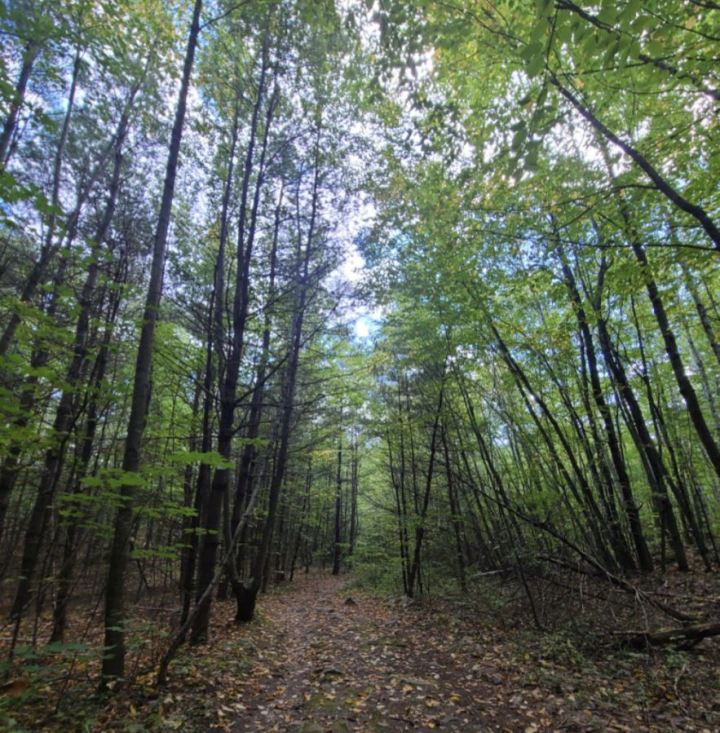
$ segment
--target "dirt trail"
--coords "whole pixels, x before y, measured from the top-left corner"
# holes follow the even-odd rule
[[[347,731],[422,731],[439,729],[468,732],[497,730],[536,731],[537,712],[529,718],[524,700],[512,698],[503,687],[504,679],[494,656],[487,665],[474,645],[462,642],[460,649],[454,636],[448,635],[446,644],[443,628],[428,628],[415,611],[346,589],[344,579],[318,574],[295,583],[284,592],[262,600],[262,635],[257,638],[257,660],[243,695],[244,712],[228,727],[235,732],[298,731],[302,733],[343,733]]]
[[[364,594],[351,587],[348,578],[317,573],[296,578],[295,582],[260,599],[258,622],[239,628],[228,621],[225,654],[229,667],[241,660],[243,671],[231,680],[226,676],[214,704],[216,725],[202,730],[256,733],[275,731],[294,733],[365,733],[438,730],[465,733],[500,731],[510,733],[623,731],[627,733],[679,731],[706,733],[720,729],[720,707],[717,703],[716,648],[685,657],[615,654],[584,655],[560,638],[532,633],[485,618],[481,612],[461,609],[448,602],[409,605]]]
[[[466,597],[409,604],[357,591],[348,576],[336,578],[320,572],[301,576],[259,598],[257,620],[251,624],[235,625],[233,601],[218,601],[213,610],[213,632],[207,645],[183,648],[170,669],[169,685],[159,690],[154,684],[155,668],[148,657],[132,683],[107,700],[93,698],[98,668],[78,663],[75,687],[34,691],[31,705],[14,707],[11,712],[21,722],[8,730],[65,731],[75,730],[234,733],[372,733],[418,731],[533,733],[623,731],[627,733],[709,733],[720,730],[720,678],[717,674],[720,639],[710,639],[696,649],[628,653],[593,634],[540,633],[519,622],[517,610],[499,604],[490,587]]]

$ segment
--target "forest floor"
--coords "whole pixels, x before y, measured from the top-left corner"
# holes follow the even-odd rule
[[[152,673],[136,675],[131,686],[107,703],[82,699],[82,686],[67,690],[55,713],[43,720],[38,714],[43,702],[15,711],[16,730],[123,730],[330,733],[445,730],[462,732],[499,731],[534,733],[541,731],[720,731],[720,689],[717,642],[709,640],[690,652],[583,651],[566,636],[505,626],[452,599],[410,603],[360,591],[347,576],[335,577],[319,572],[303,576],[260,598],[257,621],[241,627],[232,623],[232,603],[216,603],[211,643],[201,648],[185,649],[171,667],[169,685],[161,690],[152,686]]]

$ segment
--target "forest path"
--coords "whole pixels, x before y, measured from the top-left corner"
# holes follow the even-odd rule
[[[517,694],[498,644],[479,645],[478,638],[458,635],[450,622],[401,603],[393,603],[346,588],[347,579],[319,573],[300,577],[281,592],[264,597],[259,604],[261,620],[253,634],[255,659],[244,684],[241,698],[228,708],[223,725],[215,729],[239,732],[296,731],[300,733],[343,733],[353,731],[426,731],[439,729],[467,733],[486,731],[548,731],[551,718],[542,719],[538,689]],[[239,718],[229,711],[242,709]]]

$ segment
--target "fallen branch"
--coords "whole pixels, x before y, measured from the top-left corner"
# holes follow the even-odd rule
[[[548,534],[570,549],[594,571],[592,572],[578,564],[562,563],[577,573],[603,577],[612,585],[635,597],[640,602],[644,602],[680,622],[689,624],[698,621],[698,617],[678,610],[654,598],[647,592],[633,585],[628,581],[612,572],[590,554],[553,527],[549,521],[536,519],[506,501],[503,501],[478,487],[478,492],[487,498],[505,509],[530,525]],[[556,557],[555,563],[561,564]],[[546,562],[550,559],[545,557]]]
[[[502,568],[497,570],[477,572],[472,574],[472,577],[477,578],[492,576],[497,575],[509,574],[513,572],[515,568]]]
[[[720,635],[720,623],[708,623],[669,629],[665,629],[653,632],[643,631],[615,632],[615,635],[621,637],[622,645],[641,649],[653,646],[676,645],[683,649],[689,649],[700,643],[703,639]]]
[[[697,621],[697,616],[684,613],[652,597],[645,591],[637,587],[606,569],[590,555],[557,533],[551,532],[559,540],[573,549],[592,567],[595,572],[590,571],[580,565],[574,566],[568,563],[567,567],[580,574],[603,577],[614,586],[634,596],[639,601],[643,601],[661,611],[667,615],[681,622],[690,622]]]

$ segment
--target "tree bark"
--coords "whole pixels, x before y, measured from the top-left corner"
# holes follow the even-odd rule
[[[28,82],[36,59],[41,47],[40,43],[30,39],[25,45],[21,67],[15,87],[13,95],[0,137],[0,174],[4,171],[8,164],[10,153],[10,145],[15,131],[20,110],[24,102]]]
[[[250,137],[245,157],[241,190],[237,246],[236,279],[232,313],[232,338],[229,357],[224,362],[224,376],[220,392],[220,413],[217,444],[220,455],[229,462],[232,456],[232,446],[235,429],[234,423],[237,404],[237,386],[244,347],[250,294],[250,271],[256,228],[259,196],[263,184],[264,164],[269,132],[269,118],[263,134],[252,208],[248,212],[248,202],[260,122],[260,115],[266,94],[266,81],[269,65],[269,35],[266,31],[263,41],[258,89],[251,120]],[[214,576],[219,542],[221,509],[228,496],[232,471],[227,466],[215,469],[207,501],[203,526],[204,532],[198,560],[198,596],[203,595],[206,587]],[[203,643],[207,640],[211,609],[212,597],[207,596],[193,624],[191,639],[192,643]],[[217,315],[222,319],[224,314],[219,306],[224,296],[219,292]],[[222,320],[218,323],[216,315],[216,328],[219,334],[223,331]]]
[[[564,278],[572,301],[584,344],[591,384],[593,399],[602,419],[609,450],[620,488],[631,534],[637,555],[640,569],[644,572],[650,572],[653,568],[653,562],[644,535],[638,509],[632,491],[629,477],[621,450],[619,438],[615,430],[610,411],[604,396],[600,380],[594,341],[574,276],[561,251],[560,252],[561,262]]]
[[[419,514],[419,523],[415,532],[415,542],[413,550],[413,557],[408,576],[408,597],[413,597],[420,572],[421,552],[425,531],[425,524],[430,498],[436,458],[438,437],[443,406],[445,386],[445,365],[443,365],[438,400],[433,421],[429,450],[429,461],[425,479],[425,485],[422,502]]]
[[[155,330],[162,293],[164,264],[179,155],[186,113],[188,92],[200,27],[201,0],[195,0],[192,19],[185,56],[180,90],[171,137],[163,191],[154,242],[150,276],[136,360],[131,407],[122,465],[125,478],[120,490],[120,506],[116,512],[105,596],[105,632],[101,687],[106,688],[111,681],[122,679],[125,669],[125,597],[124,588],[132,527],[133,501],[139,479],[138,472],[140,468],[142,441],[150,396],[150,382]]]
[[[629,144],[623,141],[603,123],[569,90],[561,84],[557,77],[551,74],[550,81],[571,104],[590,124],[596,130],[607,140],[624,152],[638,165],[661,193],[678,208],[687,213],[698,222],[713,243],[716,250],[720,251],[720,230],[704,208],[691,202],[680,194],[639,151]]]
[[[26,532],[22,558],[20,579],[10,616],[19,624],[23,611],[31,596],[31,588],[43,538],[57,486],[63,467],[66,449],[75,412],[76,392],[86,360],[87,346],[90,330],[90,319],[99,271],[99,251],[112,221],[118,194],[122,157],[121,149],[124,137],[124,132],[118,145],[108,199],[102,219],[95,234],[91,248],[92,259],[79,300],[80,309],[76,325],[73,347],[73,355],[65,376],[65,385],[61,394],[52,430],[54,444],[46,451],[44,468]]]
[[[312,201],[307,234],[303,248],[299,229],[296,253],[298,276],[296,284],[292,324],[290,332],[289,354],[282,387],[278,446],[270,483],[267,515],[263,526],[261,540],[253,565],[251,577],[242,585],[242,596],[239,600],[237,618],[240,622],[250,622],[254,616],[257,594],[262,585],[266,562],[270,550],[280,495],[286,471],[292,419],[294,412],[295,393],[299,361],[303,338],[303,326],[310,285],[309,268],[315,249],[315,239],[319,201],[319,131],[315,146],[314,178],[312,188]],[[297,191],[298,224],[299,228],[299,191]]]
[[[337,453],[337,466],[335,492],[334,540],[333,549],[333,563],[332,574],[337,576],[340,572],[342,553],[342,451],[342,440],[339,441]]]
[[[598,329],[599,339],[605,362],[620,395],[627,408],[632,427],[631,434],[641,455],[643,464],[660,517],[664,532],[668,533],[678,567],[682,570],[688,570],[688,564],[682,540],[677,525],[674,512],[667,491],[668,484],[673,484],[647,427],[641,408],[627,378],[623,365],[614,355],[609,333],[605,321],[598,315]]]
[[[60,189],[62,177],[63,161],[73,113],[79,75],[82,53],[80,47],[76,51],[65,113],[54,158],[51,197],[50,201],[51,209],[46,226],[46,231],[39,260],[33,268],[21,296],[22,302],[29,302],[43,278],[53,251],[53,242],[58,215],[57,211],[60,205]],[[0,356],[4,356],[14,338],[17,327],[20,322],[20,314],[13,312],[0,337]]]
[[[674,332],[671,326],[657,285],[652,275],[645,251],[635,236],[631,235],[631,245],[636,258],[641,267],[647,291],[663,340],[668,357],[680,392],[685,402],[689,416],[709,461],[718,477],[720,477],[720,448],[714,438],[705,418],[695,391],[685,369]],[[629,223],[626,211],[623,206],[626,222]]]

